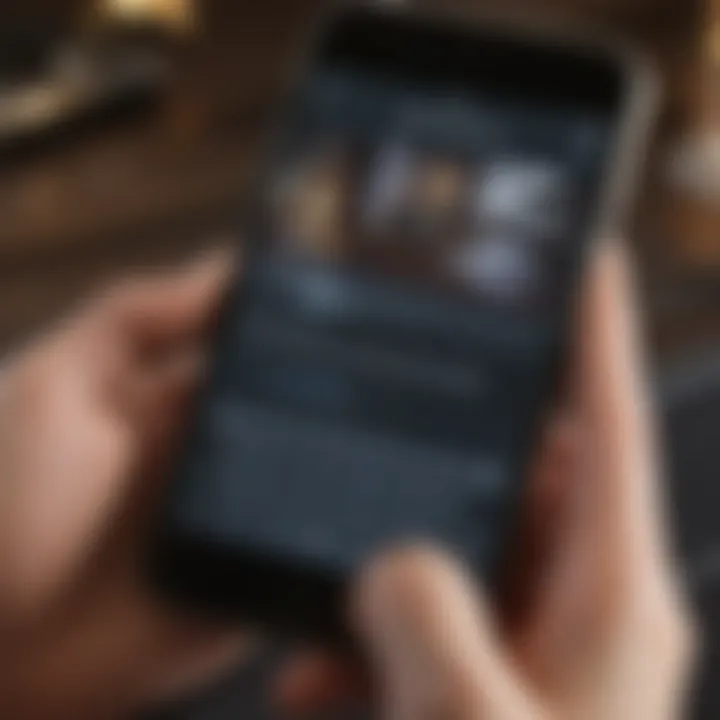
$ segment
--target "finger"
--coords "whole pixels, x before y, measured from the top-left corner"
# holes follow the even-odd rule
[[[135,341],[151,346],[196,341],[205,334],[217,312],[219,303],[231,274],[233,266],[233,257],[228,251],[218,251],[212,255],[174,273],[156,278],[129,281],[112,293],[108,301],[110,312],[118,326],[127,330]]]
[[[579,350],[577,400],[585,435],[587,463],[593,471],[586,506],[589,512],[587,532],[594,533],[596,546],[618,572],[622,567],[627,575],[643,581],[649,570],[658,568],[665,556],[658,485],[658,465],[654,443],[653,416],[642,354],[629,266],[625,252],[619,243],[608,243],[599,250],[584,302]]]
[[[356,611],[360,637],[365,644],[382,693],[382,700],[387,716],[398,719],[443,717],[449,720],[475,720],[482,717],[491,717],[500,720],[523,720],[534,717],[531,702],[525,695],[497,643],[489,614],[474,593],[472,583],[453,563],[434,552],[422,550],[404,550],[386,557],[370,568],[361,582]]]
[[[353,701],[359,700],[366,693],[367,683],[359,667],[348,659],[328,651],[317,650],[303,653],[290,658],[281,668],[272,685],[273,703],[284,716],[301,717],[334,711]]]
[[[136,398],[134,418],[144,449],[143,460],[159,456],[164,457],[168,443],[173,441],[184,427],[190,407],[197,393],[206,365],[206,357],[199,348],[189,347],[186,351],[176,353],[165,363],[138,374],[136,381]]]
[[[549,425],[544,433],[529,481],[529,488],[522,512],[518,535],[511,551],[511,558],[503,579],[501,599],[502,618],[506,630],[512,638],[525,632],[525,625],[532,620],[547,580],[551,575],[551,568],[563,539],[572,492],[571,484],[573,480],[570,473],[573,466],[572,460],[575,452],[575,423],[571,417],[561,416]]]
[[[123,538],[130,536],[141,542],[144,537],[143,530],[153,521],[158,504],[162,497],[173,461],[178,452],[189,421],[189,411],[195,396],[203,362],[201,355],[196,352],[176,355],[173,362],[137,381],[137,400],[133,409],[132,423],[137,433],[136,480],[127,501],[127,512],[123,515],[122,532]]]
[[[603,637],[633,588],[646,583],[651,568],[657,569],[662,552],[659,539],[658,504],[655,496],[656,468],[651,439],[651,423],[627,260],[619,243],[607,243],[599,247],[589,271],[578,317],[579,330],[571,402],[576,420],[573,457],[569,459],[569,480],[565,489],[567,508],[554,562],[546,584],[541,588],[535,617],[527,635],[525,653],[543,674],[560,678],[574,675],[584,648],[593,648],[597,638]]]

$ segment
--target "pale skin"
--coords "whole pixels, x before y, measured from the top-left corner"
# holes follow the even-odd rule
[[[286,711],[298,713],[334,703],[361,688],[389,720],[669,720],[680,719],[694,650],[692,625],[670,555],[664,527],[650,406],[645,389],[626,260],[617,243],[606,243],[591,264],[579,313],[577,351],[561,418],[548,429],[532,475],[517,573],[506,603],[490,602],[469,572],[434,548],[416,546],[390,551],[360,573],[349,616],[370,663],[370,691],[350,663],[317,651],[292,660],[273,686]],[[226,273],[227,258],[215,259],[167,276],[128,282],[93,302],[63,325],[6,361],[0,373],[0,716],[45,720],[124,718],[153,699],[196,683],[251,650],[249,633],[216,627],[173,610],[146,590],[139,567],[154,513],[182,429]]]

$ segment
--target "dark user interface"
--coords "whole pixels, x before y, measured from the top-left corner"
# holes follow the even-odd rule
[[[226,314],[211,391],[202,416],[179,497],[178,511],[187,525],[220,540],[346,567],[393,538],[427,536],[438,538],[482,565],[494,550],[493,523],[501,523],[518,486],[529,437],[546,394],[571,280],[592,216],[612,123],[598,110],[554,106],[537,98],[502,98],[450,83],[429,83],[357,68],[329,66],[316,69],[295,105],[263,189],[247,273]]]

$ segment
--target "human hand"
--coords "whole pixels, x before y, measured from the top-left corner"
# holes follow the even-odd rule
[[[170,276],[127,282],[93,303],[56,330],[6,362],[0,369],[0,716],[6,718],[76,720],[122,716],[146,700],[181,683],[189,682],[238,657],[249,639],[182,616],[146,593],[138,571],[145,537],[169,459],[186,415],[184,409],[195,387],[202,353],[227,273],[228,257],[217,257]]]
[[[385,715],[393,720],[541,720],[674,720],[680,716],[693,653],[691,625],[668,549],[659,496],[659,473],[653,441],[652,415],[641,367],[627,267],[619,245],[602,246],[590,275],[580,315],[578,354],[564,417],[545,442],[533,479],[522,559],[525,570],[514,584],[512,615],[501,618],[464,570],[437,552],[418,549],[395,552],[374,564],[362,578],[354,612],[359,637],[366,646]],[[338,688],[354,687],[351,669],[321,654],[289,668],[284,683],[285,704],[291,708],[312,708],[338,699]]]

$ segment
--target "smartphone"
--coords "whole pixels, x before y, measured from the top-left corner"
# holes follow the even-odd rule
[[[585,257],[594,237],[616,230],[650,115],[651,84],[645,65],[601,44],[391,10],[353,8],[336,13],[323,29],[291,98],[247,213],[243,270],[227,296],[217,329],[212,366],[164,509],[153,565],[155,578],[172,597],[205,609],[312,633],[333,633],[341,627],[347,578],[379,549],[409,540],[433,541],[458,555],[489,582],[502,569],[523,493],[528,460],[557,387]]]

